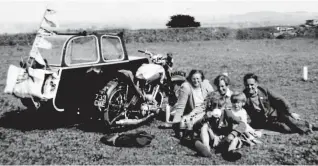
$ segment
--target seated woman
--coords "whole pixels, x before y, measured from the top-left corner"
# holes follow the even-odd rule
[[[214,84],[217,88],[217,93],[219,93],[221,97],[221,101],[222,99],[224,103],[225,101],[225,106],[226,108],[230,108],[232,105],[230,99],[231,96],[233,92],[230,89],[231,82],[229,77],[223,74],[219,75],[214,79]]]
[[[176,137],[180,137],[181,135],[180,129],[184,129],[185,125],[179,125],[182,120],[184,122],[183,118],[187,117],[183,115],[189,115],[188,117],[195,116],[198,114],[204,113],[205,109],[204,102],[204,100],[207,95],[208,94],[213,91],[213,87],[211,85],[208,80],[206,80],[202,71],[200,70],[191,70],[188,76],[186,81],[181,85],[179,92],[178,99],[176,103],[172,108],[172,112],[175,112],[174,115],[172,123],[176,134]],[[167,112],[167,116],[170,116],[170,112]],[[191,129],[192,127],[191,125],[186,127]]]

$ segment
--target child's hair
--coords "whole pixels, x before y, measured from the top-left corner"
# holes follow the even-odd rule
[[[223,100],[221,100],[221,96],[220,94],[215,92],[212,92],[208,94],[205,100],[206,111],[211,111],[216,108],[220,108],[224,106],[225,105],[225,101]]]
[[[241,92],[234,92],[231,96],[231,102],[234,103],[239,102],[246,103],[246,99],[247,101],[245,94]]]

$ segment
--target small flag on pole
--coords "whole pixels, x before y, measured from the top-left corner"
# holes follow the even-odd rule
[[[30,57],[34,58],[35,60],[36,61],[42,65],[45,65],[46,64],[38,49],[38,48],[33,46],[30,52]]]
[[[39,35],[37,35],[34,42],[34,46],[39,48],[50,49],[52,48],[52,44],[48,41],[44,39],[45,38]]]
[[[55,11],[51,9],[47,9],[44,16],[43,21],[41,25],[41,27],[53,27],[58,28],[59,26],[59,25],[56,18],[56,11]]]

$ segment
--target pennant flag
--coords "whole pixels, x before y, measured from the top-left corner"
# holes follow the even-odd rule
[[[42,65],[46,65],[46,64],[38,49],[38,48],[33,46],[30,52],[30,57],[34,58],[38,63]]]
[[[50,14],[55,14],[57,12],[55,10],[51,9],[47,9],[46,12]]]
[[[52,48],[52,44],[48,41],[44,39],[45,38],[39,35],[37,35],[35,39],[33,46],[34,44],[34,46],[39,48],[50,49]]]
[[[52,36],[57,34],[55,33],[50,31],[44,28],[40,27],[37,33],[38,35],[45,36]]]
[[[41,27],[54,27],[58,28],[59,27],[56,17],[56,11],[55,11],[51,9],[47,9],[44,16],[43,21],[41,25]]]

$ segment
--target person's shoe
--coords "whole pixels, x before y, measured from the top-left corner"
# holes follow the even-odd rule
[[[310,122],[306,121],[305,122],[306,126],[308,129],[307,130],[302,133],[304,134],[308,134],[313,133],[313,126]]]
[[[200,156],[205,157],[212,157],[212,153],[210,151],[202,142],[197,140],[195,143],[195,148]]]
[[[241,159],[242,155],[241,153],[236,150],[233,150],[226,152],[222,154],[223,159],[224,159],[228,161],[236,161],[240,159]]]
[[[102,137],[102,138],[99,140],[105,144],[109,145],[113,145],[111,146],[115,145],[115,142],[119,135],[118,133],[114,133],[114,134],[107,135]]]
[[[317,125],[312,123],[308,123],[308,127],[311,132],[316,131],[318,131],[318,126]]]

